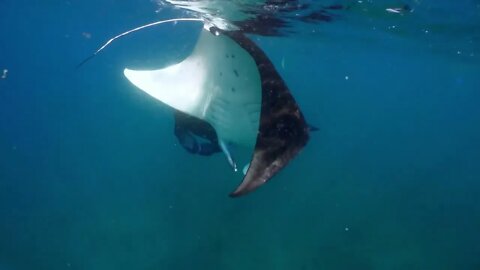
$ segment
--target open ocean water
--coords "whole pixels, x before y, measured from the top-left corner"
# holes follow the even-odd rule
[[[173,117],[169,109],[133,87],[123,76],[123,68],[157,68],[180,61],[191,52],[201,27],[199,23],[168,24],[136,33],[116,42],[80,69],[74,67],[115,34],[155,20],[193,16],[189,12],[147,0],[61,0],[0,0],[0,75],[5,74],[0,81],[0,270],[49,269],[115,270],[192,269],[286,269],[290,270],[337,269],[379,270],[406,269],[435,269],[480,270],[480,0],[346,1],[300,1],[347,7],[330,11],[333,19],[314,23],[292,22],[293,33],[283,36],[249,35],[271,59],[286,82],[308,121],[321,130],[311,134],[310,142],[292,162],[266,185],[244,197],[232,199],[226,196],[238,183],[221,153],[211,157],[194,156],[183,150],[173,135]],[[409,6],[399,14],[386,9]]]

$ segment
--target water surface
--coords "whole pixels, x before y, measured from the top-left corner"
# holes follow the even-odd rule
[[[344,8],[327,10],[332,20],[297,20],[294,11],[279,15],[267,10],[270,15],[288,21],[274,34],[262,33],[250,36],[269,56],[287,83],[309,122],[320,128],[300,155],[267,185],[246,197],[231,200],[226,196],[238,182],[221,155],[205,158],[190,155],[177,144],[173,132],[173,118],[170,110],[131,86],[122,75],[123,68],[158,68],[181,60],[190,53],[201,26],[197,23],[165,25],[124,38],[79,70],[73,67],[110,37],[127,29],[159,19],[192,16],[191,12],[150,1],[131,0],[125,1],[7,1],[0,2],[0,70],[8,69],[7,77],[0,80],[0,270],[42,269],[363,269],[478,269],[480,249],[480,168],[480,86],[480,7],[478,1],[300,1],[321,8],[339,4]],[[399,13],[386,10],[406,5],[410,8]]]

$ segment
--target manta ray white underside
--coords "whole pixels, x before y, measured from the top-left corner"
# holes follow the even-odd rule
[[[247,52],[231,39],[224,35],[215,35],[203,28],[192,54],[180,63],[156,70],[135,70],[125,69],[124,74],[134,85],[153,97],[175,109],[208,122],[215,128],[220,142],[253,148],[256,140],[260,116],[261,102],[261,85],[260,76],[254,60]]]

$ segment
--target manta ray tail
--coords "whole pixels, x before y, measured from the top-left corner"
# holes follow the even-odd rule
[[[92,59],[104,49],[108,46],[114,41],[129,34],[143,29],[162,24],[170,22],[187,21],[199,21],[204,22],[204,19],[196,18],[174,18],[176,19],[171,19],[158,21],[143,25],[127,31],[117,35],[114,37],[110,39],[98,49],[91,55],[85,59],[76,66],[77,70],[79,68]]]

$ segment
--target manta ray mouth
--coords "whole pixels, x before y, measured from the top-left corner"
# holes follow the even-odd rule
[[[235,165],[226,146],[232,144],[253,148],[253,155],[242,182],[229,196],[236,197],[249,193],[265,183],[287,164],[306,144],[309,138],[309,129],[299,108],[285,83],[265,53],[240,31],[226,31],[213,27],[205,27],[202,31],[192,54],[181,62],[162,69],[138,71],[125,69],[124,73],[127,79],[137,87],[156,99],[177,110],[206,122],[214,128],[218,136],[218,140],[231,165]]]

